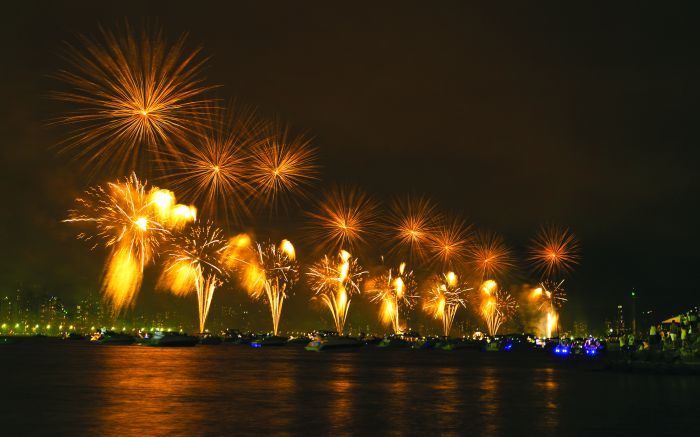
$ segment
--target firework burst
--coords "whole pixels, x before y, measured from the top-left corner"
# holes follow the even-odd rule
[[[425,260],[429,248],[436,237],[435,232],[435,206],[429,199],[421,197],[417,198],[406,197],[397,199],[390,205],[387,228],[391,234],[392,251],[413,261],[419,262]]]
[[[471,263],[476,271],[480,274],[482,280],[494,278],[501,278],[508,270],[514,266],[514,261],[511,250],[507,247],[502,238],[497,234],[490,232],[482,232],[477,234],[470,255]]]
[[[464,221],[456,218],[443,220],[430,239],[430,244],[429,248],[431,259],[434,263],[446,268],[453,268],[464,262],[467,256],[471,241],[471,226],[467,226]]]
[[[223,257],[225,265],[238,270],[242,273],[242,282],[249,294],[254,299],[265,298],[269,305],[273,322],[273,333],[277,336],[283,304],[297,280],[299,275],[299,270],[293,245],[287,240],[283,240],[278,246],[271,242],[251,244],[252,240],[244,234],[235,237],[230,241],[228,249],[224,252]]]
[[[532,263],[535,269],[541,273],[543,277],[550,277],[551,275],[570,272],[579,261],[579,244],[573,233],[566,229],[558,228],[554,226],[543,226],[533,241],[529,259]]]
[[[179,139],[194,125],[200,123],[200,111],[212,103],[201,96],[209,87],[203,85],[200,76],[204,60],[199,55],[200,49],[189,52],[185,51],[186,37],[182,35],[173,45],[168,45],[160,29],[136,32],[126,24],[124,34],[120,36],[102,28],[100,38],[81,37],[82,50],[67,44],[64,56],[70,68],[61,71],[55,76],[69,87],[66,91],[53,92],[53,98],[73,104],[76,109],[56,119],[56,123],[72,126],[72,132],[65,142],[64,150],[72,154],[93,172],[108,168],[124,172],[133,170],[146,171],[148,158],[160,159],[163,152],[176,154],[175,139]]]
[[[288,127],[281,127],[277,124],[271,124],[263,139],[251,150],[250,169],[251,183],[263,205],[269,206],[275,209],[279,206],[291,195],[304,196],[312,183],[318,178],[318,169],[316,151],[310,144],[310,140],[301,135],[291,139]]]
[[[378,206],[365,192],[358,189],[336,188],[327,193],[319,204],[317,212],[310,213],[309,216],[312,220],[312,226],[310,234],[311,238],[321,246],[329,250],[335,251],[355,249],[362,244],[366,244],[369,237],[373,235],[375,230]]]
[[[352,295],[360,292],[360,285],[367,273],[352,255],[342,249],[336,257],[325,256],[310,267],[307,273],[310,280],[310,284],[315,293],[315,297],[328,307],[332,315],[337,333],[342,336],[349,309]]]
[[[514,298],[508,293],[500,288],[496,282],[492,280],[488,280],[483,283],[480,289],[481,293],[480,315],[487,325],[488,331],[490,336],[495,336],[503,323],[511,319],[517,310],[518,306]]]
[[[221,229],[215,227],[211,224],[195,224],[183,232],[175,234],[166,253],[165,267],[158,283],[159,287],[170,290],[177,295],[184,295],[196,290],[198,301],[199,328],[201,333],[205,332],[205,325],[215,290],[222,284],[226,277],[227,272],[222,262],[222,253],[227,249],[227,242]]]
[[[248,202],[255,192],[250,180],[249,153],[256,143],[263,125],[255,116],[254,112],[245,108],[237,109],[232,105],[226,110],[218,108],[210,108],[206,115],[207,122],[202,126],[197,127],[195,134],[191,135],[187,147],[178,156],[168,156],[167,162],[171,169],[164,178],[189,201],[201,206],[201,213],[209,219],[222,221],[227,224],[240,226],[251,214]]]
[[[424,301],[423,309],[435,318],[442,320],[443,334],[446,338],[449,336],[457,310],[461,306],[466,306],[465,301],[465,297],[472,289],[466,282],[460,281],[460,278],[453,272],[449,272],[445,274],[436,275]]]
[[[412,269],[407,271],[405,263],[401,263],[399,268],[389,268],[381,275],[373,281],[369,288],[369,292],[372,296],[371,301],[381,303],[380,316],[382,321],[386,324],[390,324],[395,334],[403,332],[405,327],[400,324],[400,314],[410,309],[415,303],[418,297],[415,293],[417,285]]]
[[[118,310],[131,305],[140,286],[145,265],[151,262],[158,248],[169,235],[170,231],[193,219],[197,212],[191,207],[175,204],[175,197],[171,192],[154,187],[149,189],[133,174],[125,180],[87,189],[83,197],[76,199],[77,208],[69,211],[69,217],[65,222],[91,224],[94,229],[94,233],[80,232],[77,238],[92,242],[94,248],[101,244],[111,250],[103,281],[103,291]]]

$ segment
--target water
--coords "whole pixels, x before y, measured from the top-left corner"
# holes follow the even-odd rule
[[[296,347],[257,349],[244,346],[225,345],[188,348],[154,348],[143,346],[102,346],[79,342],[51,342],[0,346],[0,431],[0,435],[113,435],[117,436],[176,435],[423,435],[427,434],[496,436],[503,435],[697,435],[697,418],[700,389],[700,377],[602,372],[583,366],[574,366],[540,355],[493,354],[470,351],[428,351],[365,349],[344,353],[312,353]]]

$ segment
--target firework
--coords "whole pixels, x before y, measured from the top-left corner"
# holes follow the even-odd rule
[[[128,179],[88,189],[83,197],[76,199],[77,208],[69,211],[69,218],[64,222],[83,223],[93,225],[94,233],[81,232],[77,238],[95,243],[92,248],[102,245],[111,250],[103,280],[103,289],[105,296],[111,300],[117,310],[131,305],[140,286],[145,265],[151,262],[158,248],[168,236],[172,230],[193,219],[196,212],[192,207],[175,204],[175,198],[172,192],[154,187],[148,189],[133,173]]]
[[[471,240],[471,226],[467,226],[463,220],[453,218],[443,220],[430,239],[430,244],[429,248],[432,261],[442,267],[452,268],[462,263],[466,258]]]
[[[547,280],[542,282],[539,286],[532,291],[530,298],[539,303],[538,310],[545,312],[547,317],[546,334],[546,338],[551,338],[553,327],[558,327],[558,312],[567,300],[565,290],[563,286],[564,280],[557,282]]]
[[[262,203],[275,209],[291,194],[303,196],[313,181],[317,180],[318,172],[318,166],[316,162],[316,150],[310,146],[310,140],[301,135],[291,139],[287,127],[283,127],[273,124],[264,137],[251,151],[250,166],[251,184]]]
[[[178,295],[186,294],[192,291],[196,291],[198,302],[199,328],[201,333],[205,332],[205,325],[215,290],[223,283],[227,273],[222,262],[222,253],[227,249],[227,242],[223,235],[223,231],[210,224],[195,224],[184,232],[174,235],[167,253],[166,266],[159,280],[159,287],[167,289]]]
[[[177,153],[174,142],[200,121],[200,111],[211,103],[201,96],[208,88],[202,84],[200,76],[204,60],[199,55],[200,49],[189,52],[185,51],[186,36],[181,36],[173,45],[168,45],[161,30],[135,32],[127,24],[124,34],[119,36],[102,28],[100,38],[81,37],[82,50],[70,45],[66,46],[64,56],[69,66],[69,70],[62,70],[55,76],[68,86],[68,90],[52,93],[55,98],[75,105],[75,109],[58,118],[55,122],[72,126],[72,132],[65,142],[65,151],[69,152],[94,172],[107,168],[122,172],[134,170],[146,171],[148,158],[160,158],[163,152]]]
[[[298,278],[299,272],[298,265],[295,259],[295,253],[293,245],[288,240],[284,240],[278,245],[269,242],[252,244],[249,235],[239,235],[231,240],[227,249],[223,254],[223,258],[225,265],[238,270],[242,273],[242,283],[251,297],[255,299],[265,298],[269,305],[273,322],[273,334],[278,335],[279,322],[284,302]]]
[[[312,220],[311,237],[321,246],[329,250],[337,251],[345,249],[354,250],[361,244],[366,244],[369,237],[374,234],[374,228],[377,223],[376,219],[378,206],[365,192],[358,189],[340,188],[335,188],[326,193],[323,200],[318,204],[319,211],[308,214]]]
[[[391,268],[387,269],[383,274],[374,280],[370,287],[369,291],[372,295],[371,301],[381,303],[380,316],[383,323],[391,325],[395,334],[403,332],[404,328],[400,322],[400,313],[409,309],[414,305],[418,297],[414,294],[417,284],[412,270],[406,270],[406,263],[401,263],[398,269]]]
[[[409,260],[418,262],[425,260],[428,248],[435,239],[435,207],[431,201],[426,198],[416,198],[406,197],[395,200],[390,206],[387,227],[391,233],[392,251],[402,256],[407,256]]]
[[[506,273],[508,269],[514,266],[514,261],[510,250],[499,235],[489,232],[482,232],[477,234],[470,254],[471,263],[476,271],[480,274],[482,280],[494,278],[500,278]]]
[[[458,276],[453,272],[449,272],[445,274],[436,275],[426,297],[424,305],[424,309],[435,318],[442,320],[443,330],[443,335],[448,338],[454,319],[459,306],[465,306],[465,295],[472,290],[467,283],[461,282]]]
[[[308,269],[308,274],[311,286],[317,298],[327,306],[332,315],[337,333],[342,336],[349,309],[352,295],[360,292],[360,285],[368,271],[363,270],[357,259],[352,257],[347,251],[341,250],[337,257],[325,256]]]
[[[569,272],[579,261],[579,256],[578,252],[579,248],[578,242],[573,234],[567,229],[563,229],[552,226],[543,226],[533,240],[529,258],[535,269],[541,273],[543,277],[549,277],[554,274],[565,273]]]
[[[495,281],[490,280],[484,282],[481,287],[481,297],[480,314],[486,323],[490,336],[495,336],[502,324],[509,320],[515,313],[518,306],[514,298],[504,290],[500,289]]]
[[[212,220],[222,220],[227,224],[240,225],[252,214],[247,202],[255,192],[250,181],[250,171],[249,154],[256,141],[262,126],[252,111],[245,109],[236,109],[232,106],[225,110],[216,107],[207,111],[206,118],[207,122],[202,126],[197,127],[186,148],[176,156],[168,156],[168,163],[171,169],[165,178],[183,197],[196,204],[201,205],[203,215]]]

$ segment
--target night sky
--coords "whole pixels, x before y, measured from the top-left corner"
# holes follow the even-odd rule
[[[184,32],[211,57],[205,72],[209,83],[223,85],[218,93],[256,107],[262,115],[279,117],[313,136],[323,169],[321,188],[333,182],[357,184],[384,201],[407,192],[429,195],[445,211],[458,212],[480,228],[500,232],[523,259],[530,239],[542,223],[552,221],[574,230],[582,244],[582,263],[568,281],[569,303],[563,314],[564,323],[580,318],[595,326],[614,314],[617,303],[628,304],[631,289],[637,288],[640,310],[654,309],[660,319],[697,303],[698,224],[698,89],[700,46],[697,34],[698,11],[665,4],[663,10],[630,4],[550,5],[501,7],[453,2],[354,2],[350,8],[327,2],[143,2],[8,2],[1,19],[0,118],[0,165],[2,180],[0,294],[22,285],[57,294],[70,301],[98,289],[104,252],[91,253],[85,244],[74,239],[75,229],[61,222],[73,200],[89,183],[72,162],[56,154],[55,147],[67,130],[47,125],[66,106],[47,97],[58,84],[48,76],[66,64],[57,56],[62,41],[76,42],[76,34],[96,35],[99,23],[111,28],[127,19],[133,24],[158,22],[172,39]],[[175,298],[159,296],[145,286],[138,305],[163,310]],[[297,305],[306,306],[303,291]]]

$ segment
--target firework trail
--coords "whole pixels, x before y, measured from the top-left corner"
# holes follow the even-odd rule
[[[465,307],[465,297],[472,289],[466,282],[460,281],[460,278],[453,272],[449,272],[445,274],[436,275],[424,301],[423,309],[435,318],[442,320],[443,336],[449,337],[456,313],[460,306]]]
[[[551,339],[553,330],[556,326],[558,332],[558,312],[567,300],[565,290],[563,286],[564,280],[558,282],[546,280],[541,282],[539,286],[532,291],[530,298],[534,301],[538,303],[538,310],[545,312],[547,317],[546,332],[546,337]]]
[[[242,284],[253,299],[265,298],[269,305],[273,322],[273,334],[277,336],[283,304],[299,276],[299,270],[293,245],[287,240],[283,240],[279,246],[269,242],[251,244],[252,240],[244,234],[235,237],[230,241],[228,249],[224,252],[223,257],[225,265],[238,270],[242,273]]]
[[[487,325],[488,331],[490,336],[496,336],[502,324],[511,319],[515,313],[518,307],[517,303],[513,297],[505,291],[499,288],[498,284],[492,280],[486,280],[481,287],[481,297],[480,314]]]
[[[380,315],[382,322],[391,325],[395,334],[399,334],[403,332],[405,327],[400,324],[400,313],[408,310],[414,305],[418,297],[414,294],[417,286],[413,271],[406,269],[406,264],[402,262],[398,268],[389,268],[380,276],[373,281],[369,288],[369,292],[372,296],[371,301],[381,303]]]
[[[74,105],[74,109],[54,121],[70,126],[72,131],[64,143],[64,151],[71,154],[94,174],[105,169],[115,170],[122,174],[131,171],[147,171],[153,158],[160,159],[165,151],[172,155],[179,153],[175,144],[192,127],[201,123],[201,111],[213,103],[202,96],[210,87],[202,85],[201,72],[204,62],[198,49],[189,52],[185,49],[186,37],[182,36],[169,46],[161,29],[136,32],[126,24],[122,36],[101,28],[100,38],[79,37],[82,49],[67,44],[63,55],[69,67],[58,72],[55,77],[67,85],[67,90],[54,92],[51,97]]]
[[[166,253],[165,267],[158,283],[160,288],[167,289],[178,295],[184,295],[196,290],[198,302],[199,332],[204,334],[206,321],[216,287],[222,285],[227,276],[227,271],[222,262],[222,255],[228,246],[222,230],[210,224],[201,224],[197,223],[183,232],[174,235]]]
[[[360,285],[367,273],[358,262],[357,258],[353,258],[349,252],[342,250],[336,257],[325,256],[310,267],[307,273],[310,280],[310,284],[315,293],[315,297],[321,300],[328,308],[332,315],[337,333],[342,336],[350,305],[351,296],[356,293],[360,293]]]

